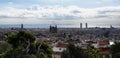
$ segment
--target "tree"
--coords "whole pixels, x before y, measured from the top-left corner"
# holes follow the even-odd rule
[[[111,46],[111,51],[113,58],[120,58],[120,43],[115,43],[115,44]]]
[[[62,53],[61,58],[70,58],[69,51],[68,50],[64,50]]]
[[[28,58],[26,57],[27,55],[23,49],[24,48],[15,48],[17,49],[13,49],[8,52],[4,55],[4,58]]]
[[[8,52],[4,55],[4,58],[31,58],[32,57],[37,58],[41,56],[43,56],[43,58],[47,58],[45,57],[50,58],[52,58],[52,49],[48,44],[44,43],[36,43],[35,40],[36,39],[34,35],[31,33],[23,31],[19,31],[18,33],[9,34],[6,40],[6,42],[12,45],[13,49]]]
[[[90,57],[91,58],[99,58],[99,54],[100,55],[98,50],[92,46],[90,45],[89,44],[85,50],[87,54],[88,53]]]
[[[0,58],[2,58],[5,54],[11,50],[12,50],[12,46],[9,44],[5,42],[5,43],[0,44]]]
[[[64,51],[63,52],[61,56],[61,58],[89,58],[89,55],[86,53],[85,52],[82,48],[74,46],[73,44],[69,44],[66,50]]]
[[[52,58],[52,53],[53,53],[52,49],[48,44],[44,43],[35,43],[33,47],[31,48],[35,50],[33,52],[31,49],[31,53],[36,54],[36,55],[38,58],[41,53],[46,55],[48,58]]]
[[[31,54],[32,55],[28,54],[27,54],[23,51],[21,50],[23,49],[15,49],[17,50],[12,50],[6,53],[3,58],[37,58],[35,55]]]
[[[36,39],[34,35],[28,32],[22,31],[17,32],[19,33],[9,34],[7,40],[6,38],[6,42],[10,43],[13,47],[14,48],[18,48],[19,46],[25,48],[27,54],[29,51],[30,44],[31,46],[33,42],[34,44],[35,39]]]
[[[39,58],[48,58],[45,54],[41,52],[38,57]]]
[[[20,45],[21,47],[21,45],[25,46],[22,44],[26,44],[33,43],[34,42],[36,38],[35,37],[32,33],[23,31],[19,31],[18,33],[9,34],[8,37],[6,41],[11,44],[14,46],[12,47],[16,47]]]

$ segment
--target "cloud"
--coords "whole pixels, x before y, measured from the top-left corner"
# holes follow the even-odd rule
[[[74,2],[83,1],[81,0],[42,0],[40,1],[49,2],[55,3],[66,2]],[[41,0],[37,0],[35,1],[39,1]]]
[[[119,0],[100,0],[95,2],[97,3],[95,4],[104,4],[113,3],[111,4],[115,3],[115,4],[119,2]]]
[[[115,0],[113,0],[101,0],[104,2],[111,2]]]
[[[78,9],[79,9],[79,7],[73,6],[68,7],[54,6],[49,6],[43,7],[45,6],[34,5],[36,6],[33,6],[29,8],[22,9],[10,7],[7,7],[1,10],[0,12],[0,16],[13,17],[26,17],[41,18],[67,18],[65,19],[69,18],[68,19],[71,17],[72,18],[77,16],[78,15],[74,15],[78,13],[79,14],[80,13]],[[72,9],[72,7],[76,8],[77,9]]]
[[[87,22],[91,24],[98,24],[98,25],[102,23],[103,24],[119,24],[120,22],[119,17],[120,19],[120,14],[118,13],[120,13],[119,9],[120,11],[120,6],[114,7],[115,6],[107,7],[91,8],[83,8],[76,6],[69,6],[65,7],[56,5],[57,6],[44,6],[38,5],[34,5],[32,6],[27,8],[23,8],[9,7],[5,7],[0,9],[0,23],[3,24],[9,23],[9,24],[13,23],[11,24],[15,23],[14,24],[20,23],[31,24],[50,24],[49,20],[50,21],[54,21],[58,24],[74,24],[79,25],[80,22],[84,22],[83,23]]]
[[[12,2],[8,2],[9,5],[12,5],[14,3]]]

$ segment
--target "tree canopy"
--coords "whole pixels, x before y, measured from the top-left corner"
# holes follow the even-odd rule
[[[8,36],[6,40],[4,41],[7,43],[2,43],[4,44],[0,45],[0,57],[3,58],[42,58],[40,57],[45,58],[52,58],[52,49],[48,44],[44,43],[36,43],[35,40],[36,38],[32,33],[24,31],[20,31],[17,33],[8,34]]]
[[[115,43],[115,44],[111,46],[111,51],[113,58],[120,58],[120,43]]]
[[[73,44],[69,44],[66,50],[64,51],[63,52],[61,58],[89,58],[89,56],[82,48],[74,46]]]
[[[19,31],[18,33],[9,34],[6,40],[7,42],[13,45],[13,47],[18,48],[16,47],[21,46],[25,47],[29,44],[30,44],[34,43],[35,39],[36,39],[34,35],[32,33],[23,31]]]
[[[88,52],[89,57],[92,58],[99,58],[100,54],[99,55],[99,50],[94,47],[95,46],[88,45],[86,49],[85,50],[87,54]]]

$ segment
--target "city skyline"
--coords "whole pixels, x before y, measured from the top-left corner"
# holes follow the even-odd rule
[[[86,21],[89,25],[96,26],[109,26],[111,25],[116,26],[120,26],[120,9],[120,5],[119,0],[91,0],[93,1],[87,0],[56,0],[25,0],[21,0],[23,1],[17,0],[1,0],[0,3],[1,8],[0,9],[0,24],[52,24],[52,22],[53,20],[55,24],[72,25],[76,25],[74,26],[78,27],[80,23],[86,23]]]

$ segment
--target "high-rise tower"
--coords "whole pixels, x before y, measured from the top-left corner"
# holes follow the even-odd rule
[[[22,31],[24,27],[22,23],[21,25],[21,29]]]
[[[80,23],[80,27],[82,30],[82,23]]]
[[[86,22],[85,24],[86,28],[88,28],[88,24]]]

